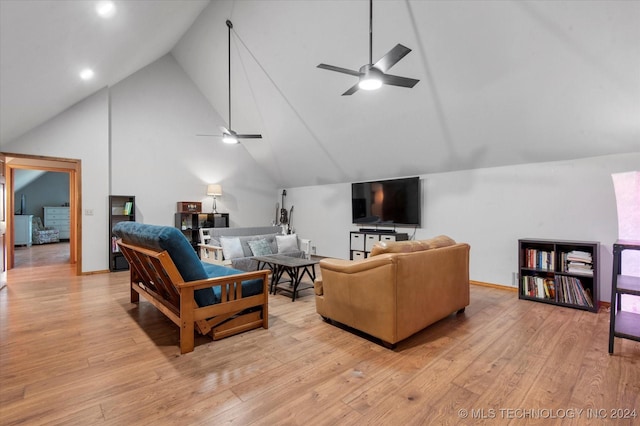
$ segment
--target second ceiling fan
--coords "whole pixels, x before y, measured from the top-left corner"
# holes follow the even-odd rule
[[[234,26],[230,20],[226,20],[226,24],[228,28],[228,124],[228,128],[223,126],[220,128],[222,132],[222,141],[229,144],[235,144],[239,143],[239,139],[260,139],[262,138],[261,134],[239,134],[232,129],[231,120],[231,30]],[[198,135],[201,136],[215,136],[213,135]]]
[[[357,71],[335,66],[322,63],[317,66],[319,68],[351,75],[359,78],[359,81],[345,92],[341,95],[351,95],[359,89],[368,90],[376,90],[384,84],[402,87],[411,88],[415,86],[420,80],[387,74],[385,73],[412,50],[399,43],[373,65],[372,60],[372,0],[369,0],[369,63],[364,65]]]

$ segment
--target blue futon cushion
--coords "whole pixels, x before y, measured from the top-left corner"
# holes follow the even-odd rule
[[[167,226],[151,225],[128,221],[120,222],[114,226],[112,232],[126,243],[158,251],[167,251],[185,282],[215,277],[231,275],[242,273],[242,271],[222,266],[201,262],[187,238],[176,228]],[[194,297],[198,306],[206,306],[220,302],[220,287],[214,289],[210,288],[195,291]],[[243,297],[262,293],[262,281],[257,279],[242,282],[242,293]]]

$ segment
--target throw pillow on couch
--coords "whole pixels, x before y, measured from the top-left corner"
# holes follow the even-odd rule
[[[278,253],[282,253],[295,252],[299,251],[297,240],[297,234],[290,234],[288,235],[276,235],[276,241],[278,249]]]
[[[226,259],[230,259],[239,258],[244,256],[242,247],[240,241],[239,237],[220,237],[220,244],[222,248],[224,257]]]
[[[272,255],[273,253],[271,246],[266,239],[261,239],[257,240],[247,241],[253,255],[256,256]]]

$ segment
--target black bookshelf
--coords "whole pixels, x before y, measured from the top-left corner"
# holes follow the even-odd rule
[[[109,234],[111,234],[109,252],[109,271],[120,271],[129,269],[128,263],[116,244],[117,238],[112,232],[113,227],[118,223],[124,221],[135,221],[135,196],[111,195],[109,198]]]
[[[520,239],[518,243],[519,259],[519,298],[528,300],[595,312],[599,309],[599,269],[598,265],[599,243],[584,241],[565,241],[530,239]]]
[[[175,227],[179,229],[190,242],[196,252],[199,241],[199,228],[208,228],[229,227],[229,213],[211,213],[189,212],[177,212],[175,215]]]

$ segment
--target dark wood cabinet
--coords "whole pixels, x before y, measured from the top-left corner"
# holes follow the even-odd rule
[[[111,235],[109,251],[109,267],[110,271],[117,271],[128,270],[129,266],[126,260],[121,252],[116,242],[118,238],[112,232],[113,227],[118,223],[124,221],[135,221],[135,196],[110,195],[109,198],[109,234]]]
[[[199,228],[229,227],[229,213],[210,213],[188,212],[177,212],[175,215],[175,227],[179,229],[191,243],[191,244],[197,252],[197,246],[199,242]]]
[[[569,307],[593,312],[597,312],[599,307],[599,279],[598,262],[599,242],[542,240],[532,239],[520,239],[519,244],[519,298],[529,300]]]

